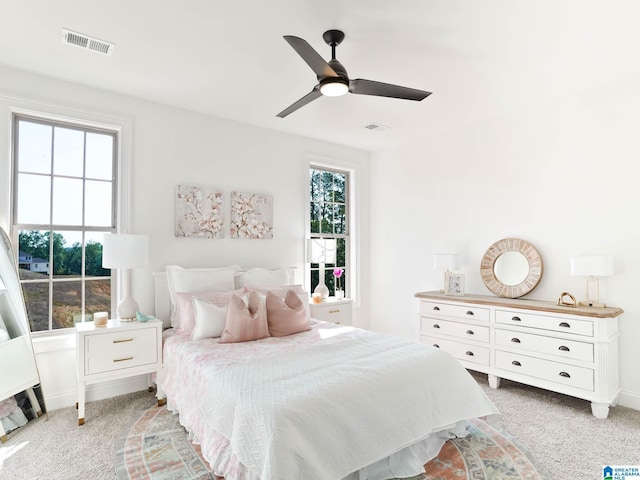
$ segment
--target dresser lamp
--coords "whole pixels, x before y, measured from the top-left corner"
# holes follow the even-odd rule
[[[319,265],[319,284],[314,288],[314,293],[319,294],[324,301],[329,295],[329,290],[325,283],[325,276],[324,272],[326,263],[335,264],[336,260],[336,253],[337,245],[335,239],[313,238],[307,240],[307,263],[315,263]]]
[[[601,307],[605,307],[605,303],[600,303],[599,296],[599,277],[613,276],[613,260],[611,256],[573,256],[570,258],[571,272],[571,276],[587,276],[586,297],[584,301],[579,301],[579,306]]]
[[[460,254],[438,253],[440,254],[434,254],[433,258],[434,262],[434,269],[437,271],[443,271],[443,286],[442,293],[446,290],[447,275],[453,270],[457,270],[460,266]]]
[[[104,236],[102,264],[103,268],[120,270],[122,291],[121,296],[122,297],[117,306],[117,317],[123,321],[134,321],[136,318],[136,313],[139,309],[138,303],[131,297],[130,276],[130,270],[134,268],[142,268],[147,266],[148,248],[148,235],[121,234],[108,234]]]

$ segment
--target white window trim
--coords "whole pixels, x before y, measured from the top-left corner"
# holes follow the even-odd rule
[[[359,232],[361,231],[360,212],[362,201],[359,197],[361,192],[360,175],[358,175],[358,164],[350,161],[320,156],[308,153],[305,157],[304,183],[305,187],[305,239],[311,238],[310,225],[310,216],[309,207],[311,199],[309,189],[309,170],[314,166],[342,170],[349,173],[349,189],[348,194],[349,216],[349,255],[347,268],[349,273],[349,286],[350,298],[354,300],[354,306],[359,307],[362,299],[362,287],[361,278],[362,252]],[[304,286],[310,292],[313,288],[309,283],[311,268],[305,260],[304,279]]]
[[[48,103],[44,103],[12,96],[0,95],[0,111],[6,111],[4,120],[0,120],[0,151],[5,151],[7,160],[4,169],[4,175],[0,175],[0,190],[5,192],[4,198],[0,198],[0,224],[7,232],[11,232],[12,223],[13,201],[12,188],[13,154],[13,116],[17,114],[43,118],[47,120],[78,124],[98,128],[102,128],[116,131],[118,140],[117,145],[118,152],[117,159],[117,215],[116,232],[129,232],[131,217],[131,171],[132,145],[131,138],[132,126],[130,119],[103,114],[82,111]],[[112,292],[112,311],[115,312],[118,295],[122,281],[119,271]],[[34,339],[55,336],[63,337],[68,334],[63,330],[58,332],[53,330],[39,333]]]

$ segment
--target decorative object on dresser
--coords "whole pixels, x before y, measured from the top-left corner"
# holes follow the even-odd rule
[[[85,421],[85,391],[87,385],[139,375],[148,374],[149,391],[152,391],[151,373],[156,373],[159,379],[162,373],[162,322],[156,319],[143,322],[123,322],[116,320],[109,320],[105,328],[96,328],[93,322],[76,323],[77,376],[78,412],[78,425],[83,425]],[[160,381],[157,380],[157,397],[159,406],[164,404],[164,396]]]
[[[444,291],[445,295],[451,295],[464,296],[464,286],[465,278],[464,274],[450,272],[446,272],[445,277],[446,278]]]
[[[117,307],[117,317],[123,321],[134,321],[139,307],[137,302],[132,298],[130,290],[130,269],[146,267],[148,254],[148,236],[144,235],[124,234],[105,234],[103,242],[103,253],[102,264],[103,268],[113,269],[117,269],[121,270],[121,284],[122,288],[121,299]]]
[[[419,301],[420,341],[447,350],[468,369],[488,374],[491,388],[499,388],[500,377],[590,401],[593,415],[603,419],[607,417],[609,406],[615,405],[620,391],[618,357],[619,317],[624,311],[619,308],[576,307],[559,306],[551,302],[509,299],[469,294],[462,298],[448,297],[439,292],[424,292],[415,294]]]
[[[497,296],[509,298],[517,298],[529,294],[538,284],[543,274],[543,265],[541,256],[534,246],[527,241],[516,238],[506,238],[496,242],[489,247],[482,258],[480,271],[482,280],[489,290]]]
[[[605,307],[606,305],[600,302],[599,295],[599,277],[613,276],[613,258],[610,256],[597,256],[574,256],[570,257],[571,273],[572,276],[583,276],[587,277],[586,284],[585,300],[579,302],[579,305],[593,307]]]
[[[449,273],[453,270],[457,270],[460,265],[460,255],[453,253],[439,253],[433,255],[434,265],[434,270],[443,272],[443,285],[444,287],[442,291],[446,291],[448,282],[447,275]]]
[[[568,292],[562,292],[559,297],[557,303],[560,306],[577,307],[577,302],[575,296]]]
[[[316,303],[312,301],[309,304],[311,317],[316,319],[335,323],[343,325],[351,326],[352,322],[352,306],[353,300],[348,298],[339,299],[334,297],[330,297],[321,303]]]
[[[41,391],[39,371],[31,339],[31,333],[18,274],[17,258],[7,234],[0,227],[0,366],[0,437],[0,441],[4,442],[8,439],[6,433],[24,424],[29,419],[43,414],[44,399]],[[16,396],[24,396],[28,399],[21,408],[17,405]]]
[[[319,276],[319,284],[314,288],[314,293],[319,293],[323,301],[329,296],[329,290],[325,283],[325,264],[332,264],[336,262],[336,253],[337,245],[335,239],[319,238],[312,238],[307,240],[307,262],[313,264],[318,264]]]

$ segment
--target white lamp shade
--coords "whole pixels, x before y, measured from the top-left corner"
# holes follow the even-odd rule
[[[440,254],[434,254],[434,270],[455,270],[459,268],[460,264],[460,254],[449,254],[444,253]]]
[[[335,239],[329,239],[313,238],[307,240],[307,263],[327,263],[331,264],[336,262],[336,253],[337,245]]]
[[[573,256],[570,258],[571,270],[571,275],[576,276],[586,276],[601,277],[613,275],[613,260],[612,256],[604,256]]]
[[[120,234],[108,234],[104,236],[102,264],[103,268],[114,269],[125,269],[146,267],[148,259],[148,235]]]

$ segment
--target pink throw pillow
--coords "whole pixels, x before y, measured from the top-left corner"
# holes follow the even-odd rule
[[[279,337],[310,330],[311,326],[309,318],[304,304],[298,294],[292,290],[288,290],[284,299],[271,292],[267,292],[266,299],[267,320],[270,335],[274,337]]]
[[[219,343],[236,343],[257,340],[270,336],[268,328],[266,307],[265,302],[261,299],[259,294],[252,292],[244,296],[247,300],[247,302],[241,297],[237,295],[233,295],[230,300],[227,310],[226,324]]]
[[[174,324],[174,330],[177,335],[191,335],[196,325],[195,316],[195,312],[193,304],[193,298],[197,298],[220,307],[225,307],[229,302],[232,295],[240,295],[244,293],[244,289],[230,291],[211,291],[189,292],[176,292],[176,297],[177,313]]]

